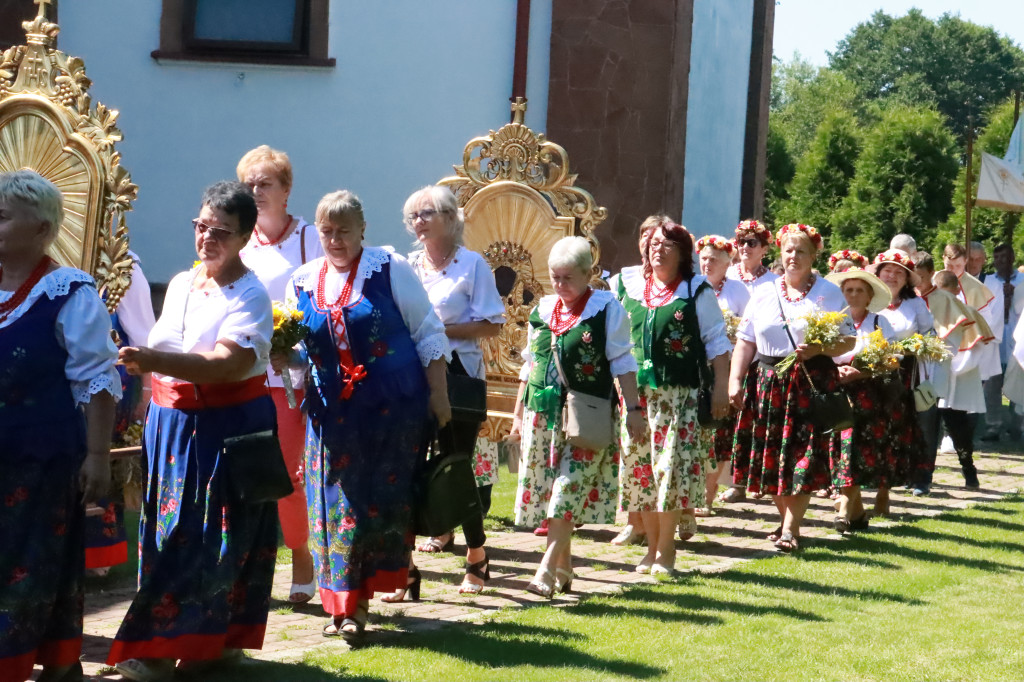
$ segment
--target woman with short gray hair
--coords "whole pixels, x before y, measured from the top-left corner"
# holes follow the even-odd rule
[[[515,517],[516,525],[535,526],[547,519],[549,546],[527,590],[545,598],[570,590],[574,575],[571,563],[571,532],[576,523],[613,524],[617,495],[617,444],[609,431],[607,445],[577,445],[570,441],[563,427],[562,414],[569,391],[607,402],[607,422],[625,419],[628,432],[638,438],[646,428],[637,409],[636,364],[630,352],[629,321],[624,310],[610,292],[589,287],[594,264],[589,241],[581,237],[566,237],[555,243],[547,259],[554,294],[543,297],[531,314],[511,437],[522,437],[522,451]],[[614,380],[618,380],[620,402],[613,404]]]

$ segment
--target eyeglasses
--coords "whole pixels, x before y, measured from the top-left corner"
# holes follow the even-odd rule
[[[660,240],[656,241],[652,240],[650,243],[650,249],[653,251],[669,251],[678,247],[678,244],[669,240]]]
[[[411,225],[419,219],[426,223],[441,211],[434,209],[423,209],[423,210],[406,215],[405,222]]]
[[[209,225],[196,218],[191,221],[196,232],[206,237],[208,237],[216,241],[225,241],[234,235],[238,234],[237,232],[230,230]]]
[[[737,246],[746,246],[750,248],[755,248],[761,245],[761,241],[756,238],[748,238],[744,239],[737,240]]]

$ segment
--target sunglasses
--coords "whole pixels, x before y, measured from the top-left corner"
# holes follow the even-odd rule
[[[196,218],[191,221],[196,232],[204,236],[219,242],[225,241],[234,235],[239,234],[234,231],[209,225]]]
[[[737,246],[745,246],[751,248],[755,248],[761,245],[760,239],[754,238],[747,238],[743,239],[737,240]]]

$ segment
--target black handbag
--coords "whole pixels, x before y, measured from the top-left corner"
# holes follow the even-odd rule
[[[487,416],[486,394],[487,390],[487,382],[468,375],[457,354],[453,352],[452,361],[449,365],[447,376],[447,384],[449,401],[451,409],[451,419],[457,422],[480,423],[486,420]]]
[[[713,417],[712,406],[712,397],[714,386],[714,373],[707,361],[706,350],[704,344],[700,342],[698,364],[699,383],[697,395],[697,424],[707,429],[717,429],[729,422],[727,417],[717,419]],[[691,283],[688,283],[689,304],[694,306],[694,311],[696,315],[695,301],[692,295]]]
[[[473,471],[473,452],[456,452],[451,425],[440,430],[437,438],[430,448],[430,457],[420,465],[416,481],[413,528],[417,535],[435,537],[449,532],[460,525],[474,514],[480,514],[482,509]]]
[[[841,388],[831,392],[821,392],[816,389],[812,378],[803,361],[798,363],[804,372],[811,390],[810,407],[808,413],[809,420],[815,428],[815,434],[825,434],[844,430],[853,426],[854,422],[854,409],[845,390]],[[781,300],[776,289],[776,294],[785,331],[796,351],[797,345],[791,333]],[[834,364],[830,357],[825,357],[828,362]]]
[[[290,495],[294,490],[291,479],[286,467],[278,438],[274,431],[269,430],[225,439],[222,453],[225,459],[229,494],[234,501],[246,504],[257,504],[275,501]]]

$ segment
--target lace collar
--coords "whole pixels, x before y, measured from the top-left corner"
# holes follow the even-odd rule
[[[44,294],[50,299],[53,300],[60,296],[67,295],[73,282],[83,282],[95,287],[95,281],[93,277],[84,271],[74,268],[61,266],[57,269],[43,276],[41,280],[34,286],[20,306],[13,310],[2,326],[7,326],[19,318]],[[0,300],[8,300],[15,292],[0,291]]]
[[[378,247],[364,246],[360,259],[357,277],[365,282],[373,273],[382,271],[383,265],[393,258],[398,259],[403,258],[388,247]],[[296,270],[292,278],[297,288],[307,291],[315,291],[317,284],[318,275],[326,257],[321,257],[307,263]]]
[[[622,269],[619,275],[628,296],[637,301],[644,302],[644,294],[646,283],[642,270],[642,266],[631,266]],[[673,295],[672,300],[687,298],[691,289],[694,296],[698,288],[707,279],[702,275],[696,274],[691,278],[689,291],[685,280],[680,283]]]
[[[592,293],[586,304],[580,317],[580,321],[593,317],[603,310],[608,303],[614,299],[614,295],[610,291],[597,289],[593,289]],[[551,318],[555,304],[558,300],[558,296],[553,294],[544,297],[540,300],[537,307],[539,316],[546,324],[550,323]]]

